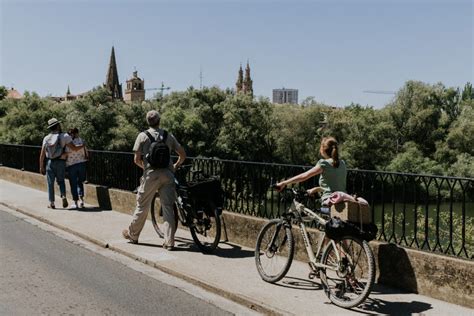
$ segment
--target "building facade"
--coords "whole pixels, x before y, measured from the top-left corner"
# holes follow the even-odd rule
[[[124,100],[126,102],[140,102],[145,100],[145,94],[144,79],[139,78],[138,75],[137,71],[133,71],[133,77],[126,81],[126,87],[125,91]]]
[[[289,89],[283,88],[281,89],[273,89],[273,103],[284,104],[298,104],[298,89]]]

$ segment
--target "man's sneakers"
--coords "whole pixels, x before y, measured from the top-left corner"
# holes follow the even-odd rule
[[[49,203],[47,207],[53,209],[55,209],[55,203],[54,202],[50,202],[50,205]]]
[[[122,231],[122,235],[125,239],[129,240],[132,244],[138,244],[138,240],[134,240],[130,235],[128,229],[126,229]]]
[[[68,206],[68,202],[66,197],[64,196],[61,197],[62,201],[62,204],[63,208],[67,208]]]
[[[74,209],[78,209],[79,207],[77,201],[74,201],[71,208]]]
[[[174,250],[174,246],[164,244],[163,247],[163,249],[170,251],[173,251]]]

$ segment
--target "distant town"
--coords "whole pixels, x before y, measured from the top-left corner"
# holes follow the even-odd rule
[[[135,102],[140,102],[146,100],[146,91],[151,90],[160,90],[161,94],[170,88],[163,85],[159,88],[145,89],[145,79],[138,77],[138,71],[134,70],[131,77],[126,82],[125,90],[123,93],[122,85],[119,80],[114,46],[112,48],[105,83],[103,83],[103,87],[110,91],[112,98],[116,100],[121,100],[128,103]],[[246,62],[245,75],[241,64],[238,73],[238,77],[235,86],[236,93],[248,94],[253,96],[253,81],[251,78],[251,69],[248,61]],[[279,89],[273,89],[272,94],[272,102],[279,104],[298,104],[298,89],[289,89],[284,87]],[[91,91],[76,94],[72,94],[69,86],[64,96],[47,96],[59,103],[81,99]],[[20,99],[24,96],[16,89],[10,86],[6,97],[12,99]]]

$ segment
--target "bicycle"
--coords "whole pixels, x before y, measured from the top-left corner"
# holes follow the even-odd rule
[[[367,242],[354,235],[346,235],[335,240],[330,239],[321,255],[322,246],[326,238],[325,226],[329,219],[329,215],[323,215],[324,212],[328,212],[329,208],[319,208],[320,215],[306,207],[301,201],[308,198],[306,191],[298,191],[294,189],[286,189],[292,192],[293,200],[288,211],[279,218],[271,220],[263,226],[258,235],[255,252],[255,259],[258,272],[264,281],[272,283],[278,282],[287,274],[293,259],[295,247],[292,229],[293,224],[299,227],[308,257],[310,269],[309,278],[319,277],[325,292],[332,303],[342,308],[351,308],[359,305],[368,297],[375,280],[375,265],[373,253]],[[304,223],[316,221],[316,228],[322,232],[318,242],[318,248],[314,254],[311,238]]]
[[[192,177],[192,181],[187,183],[186,178],[187,171],[192,166],[183,166],[176,172],[175,181],[177,198],[174,204],[176,229],[178,225],[178,221],[182,225],[189,228],[193,240],[202,252],[206,253],[210,253],[216,249],[220,241],[221,229],[221,222],[220,217],[222,213],[222,192],[219,179],[215,177],[207,177],[201,170],[191,171]],[[152,200],[151,211],[151,215],[153,226],[158,235],[163,239],[163,230],[159,227],[164,224],[158,223],[158,218],[162,213],[162,209],[155,209],[155,200],[159,196],[157,192]]]

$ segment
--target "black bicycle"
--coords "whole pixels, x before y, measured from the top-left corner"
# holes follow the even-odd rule
[[[184,226],[189,228],[192,237],[195,243],[203,253],[209,253],[215,250],[220,242],[221,230],[221,222],[220,217],[222,213],[223,201],[223,191],[218,177],[208,176],[200,170],[190,170],[191,166],[187,165],[178,169],[175,175],[176,192],[177,196],[174,206],[176,228],[179,222]],[[161,207],[155,208],[155,199],[160,196],[156,193],[152,201],[151,212],[152,222],[155,230],[160,237],[163,238],[163,229],[159,227],[163,225],[158,219],[162,214]],[[187,182],[186,177],[189,172],[191,175],[191,180]]]

